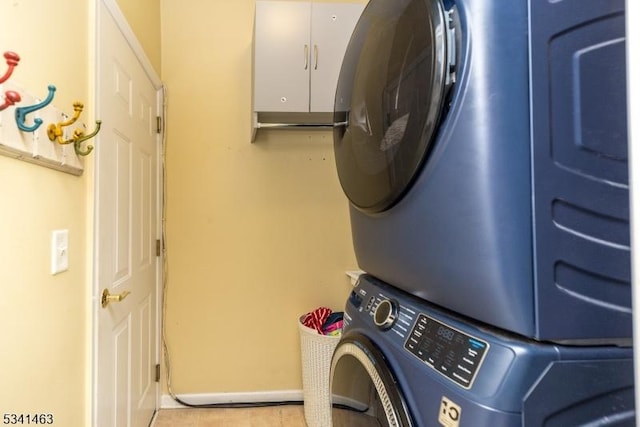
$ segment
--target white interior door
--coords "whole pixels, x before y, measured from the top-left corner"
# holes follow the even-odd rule
[[[158,91],[131,45],[130,34],[124,36],[121,23],[113,17],[114,1],[98,0],[97,6],[97,112],[103,123],[100,138],[96,145],[96,165],[95,306],[96,332],[94,402],[94,427],[147,427],[158,402],[155,366],[158,360],[157,306],[160,259],[156,255],[156,241],[159,235],[158,181],[159,139],[156,130],[156,117],[158,113]],[[108,292],[113,297],[101,302],[103,292]]]

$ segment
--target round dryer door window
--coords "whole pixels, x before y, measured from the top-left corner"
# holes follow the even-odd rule
[[[448,84],[450,70],[447,46],[447,29],[444,9],[440,0],[371,0],[366,8],[355,29],[345,55],[338,83],[334,109],[334,147],[338,173],[343,190],[353,205],[365,212],[381,212],[394,205],[408,190],[427,156],[436,132],[445,102],[445,91]]]

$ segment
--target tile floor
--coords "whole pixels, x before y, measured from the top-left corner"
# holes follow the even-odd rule
[[[218,409],[162,409],[158,413],[152,427],[306,427],[304,416],[304,410],[302,405],[288,405],[286,406],[278,406],[258,408],[228,409],[224,408]]]

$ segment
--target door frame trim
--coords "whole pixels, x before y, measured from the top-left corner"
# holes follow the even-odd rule
[[[90,339],[90,361],[87,384],[89,395],[88,416],[93,427],[99,427],[101,423],[97,420],[98,406],[97,386],[99,341],[98,336],[98,323],[100,292],[100,285],[96,267],[97,261],[96,257],[99,238],[97,227],[97,188],[99,168],[95,157],[91,187],[93,200],[89,202],[89,207],[94,210],[92,220],[88,228],[88,233],[93,239],[88,245],[93,253],[87,258],[90,265],[90,271],[88,275],[91,285],[91,298],[88,309],[88,314],[91,324],[89,329]],[[99,69],[97,62],[100,47],[99,40],[100,4],[104,5],[110,15],[140,64],[156,91],[156,115],[164,118],[164,85],[118,5],[116,0],[94,0],[92,18],[93,23],[92,42],[95,63],[91,78],[93,91],[96,117],[100,117],[100,107],[99,100],[103,98],[97,83],[99,78]],[[164,254],[162,250],[157,258],[156,271],[156,334],[155,363],[161,363],[162,330],[163,275]],[[158,153],[157,158],[157,203],[156,210],[157,222],[156,239],[162,239],[164,195],[163,167],[164,147],[164,122],[161,132],[157,134]],[[161,387],[159,383],[156,389],[156,410],[160,408],[161,392]]]

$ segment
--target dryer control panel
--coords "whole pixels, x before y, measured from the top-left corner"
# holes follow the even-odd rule
[[[469,389],[489,347],[487,342],[471,336],[434,319],[424,314],[420,313],[411,332],[404,345],[405,349],[417,357],[422,361],[443,375],[465,388]]]

